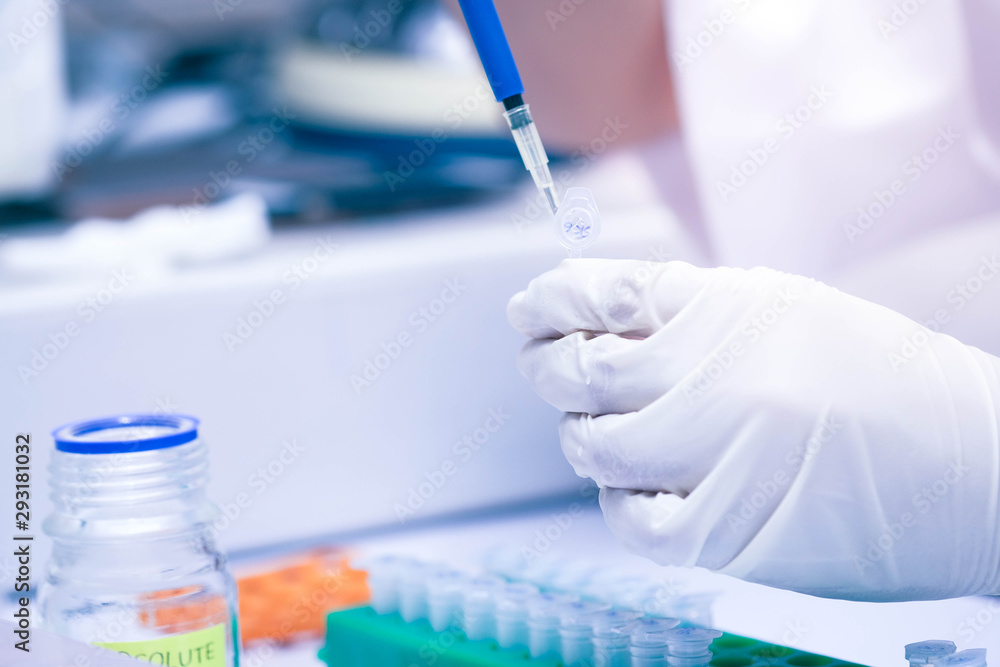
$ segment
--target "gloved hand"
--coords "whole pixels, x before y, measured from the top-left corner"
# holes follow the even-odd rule
[[[514,327],[532,338],[519,355],[519,367],[543,398],[566,413],[560,425],[561,447],[578,474],[595,479],[601,486],[601,505],[612,532],[631,550],[662,564],[705,567],[747,580],[821,596],[873,601],[931,599],[1000,591],[1000,443],[1000,360],[945,335],[937,334],[896,313],[808,279],[765,269],[702,269],[685,264],[603,260],[567,260],[511,299],[507,314]]]

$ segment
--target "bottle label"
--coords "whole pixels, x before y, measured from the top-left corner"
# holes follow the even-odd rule
[[[133,657],[141,661],[166,667],[227,667],[226,656],[226,640],[225,625],[220,623],[215,626],[192,632],[161,637],[147,640],[126,642],[95,642],[96,645]]]

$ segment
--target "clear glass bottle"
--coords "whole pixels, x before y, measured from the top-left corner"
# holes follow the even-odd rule
[[[144,661],[176,667],[237,667],[240,643],[236,615],[236,587],[224,555],[217,549],[210,527],[218,511],[206,498],[208,464],[206,447],[198,437],[198,419],[174,415],[129,415],[67,425],[53,432],[57,446],[49,468],[55,512],[44,521],[45,532],[53,538],[53,549],[40,595],[40,612],[44,625],[57,633],[134,656]]]

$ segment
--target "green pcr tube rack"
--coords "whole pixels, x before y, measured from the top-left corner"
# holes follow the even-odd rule
[[[526,650],[503,649],[493,640],[468,640],[462,631],[455,629],[436,632],[425,619],[406,623],[398,613],[378,614],[369,606],[329,613],[327,619],[326,641],[318,656],[329,667],[512,667],[518,665],[525,667],[564,667],[560,659],[532,659]],[[713,641],[711,648],[713,655],[709,665],[716,667],[865,667],[840,660],[730,634],[724,634]]]

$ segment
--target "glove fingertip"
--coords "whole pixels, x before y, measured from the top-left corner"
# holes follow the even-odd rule
[[[679,497],[669,493],[638,491],[626,489],[602,488],[599,495],[599,502],[609,529],[627,550],[665,565],[683,565],[687,559],[667,548],[668,525],[671,518],[685,501]]]

